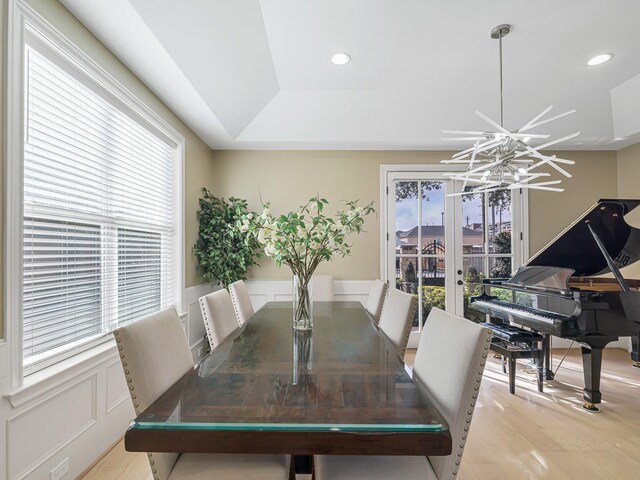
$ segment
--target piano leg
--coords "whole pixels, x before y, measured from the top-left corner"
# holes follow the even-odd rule
[[[585,387],[583,391],[583,395],[585,402],[582,408],[595,412],[599,411],[597,404],[601,403],[600,381],[601,377],[602,355],[603,349],[610,340],[598,342],[596,346],[590,341],[588,345],[582,344],[582,352],[584,379],[585,381]]]
[[[634,363],[633,366],[640,368],[640,332],[636,335],[631,335],[632,347],[631,358]]]
[[[554,380],[554,374],[552,369],[551,346],[551,334],[544,334],[543,336],[542,349],[544,353],[544,374],[546,380]]]

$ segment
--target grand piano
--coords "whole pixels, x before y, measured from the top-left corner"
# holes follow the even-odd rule
[[[640,282],[623,278],[620,268],[630,265],[640,259],[640,230],[629,225],[624,217],[640,204],[640,200],[601,199],[523,266],[509,279],[485,279],[483,294],[471,298],[470,307],[492,316],[492,322],[501,322],[526,326],[545,335],[545,369],[548,379],[554,378],[550,368],[549,339],[551,335],[574,340],[581,344],[585,385],[584,392],[584,409],[598,411],[597,404],[601,403],[600,380],[603,347],[622,336],[630,336],[632,340],[631,360],[640,367],[639,339],[640,335],[640,291],[636,291]],[[606,273],[612,273],[614,278],[593,278]],[[494,289],[503,289],[500,295]]]

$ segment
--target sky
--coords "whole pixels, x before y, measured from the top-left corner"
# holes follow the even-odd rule
[[[423,200],[422,210],[423,218],[422,225],[442,225],[442,212],[444,212],[444,206],[445,194],[443,190],[429,190],[426,196]],[[417,226],[418,206],[418,200],[415,198],[411,199],[407,199],[396,202],[396,230],[406,231]],[[481,199],[475,196],[473,199],[462,202],[462,217],[463,226],[471,226],[475,223],[482,223],[481,206]],[[511,219],[511,212],[503,212],[502,220],[507,221]]]

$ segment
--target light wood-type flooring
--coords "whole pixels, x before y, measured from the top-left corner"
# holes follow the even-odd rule
[[[604,356],[601,389],[603,396],[600,413],[590,413],[582,409],[583,376],[579,349],[572,349],[557,372],[555,380],[545,382],[544,393],[537,393],[535,375],[526,372],[526,361],[519,361],[515,395],[509,394],[507,376],[503,374],[498,360],[492,358],[485,371],[480,399],[476,410],[459,477],[464,480],[556,479],[561,480],[640,479],[640,369],[632,367],[628,353],[619,349],[607,349]],[[121,441],[85,476],[84,480],[152,480],[145,454],[125,452]],[[554,370],[565,352],[556,350],[554,354]],[[408,351],[407,362],[412,363],[415,351]]]

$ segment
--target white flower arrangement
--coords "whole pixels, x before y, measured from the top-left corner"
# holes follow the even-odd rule
[[[311,302],[308,292],[308,285],[315,270],[322,261],[331,261],[337,254],[343,257],[350,254],[352,245],[346,241],[349,234],[362,232],[366,216],[374,212],[373,201],[363,207],[358,205],[358,201],[347,201],[345,210],[338,211],[335,217],[324,215],[324,207],[328,204],[327,200],[317,196],[312,198],[297,211],[277,216],[272,215],[269,203],[264,204],[262,214],[256,215],[247,214],[241,218],[241,231],[248,233],[248,240],[255,238],[267,256],[273,259],[278,266],[287,265],[297,279],[297,288],[294,300],[294,328],[308,329],[311,322]],[[303,326],[295,327],[297,321]]]
[[[317,196],[312,198],[297,211],[277,216],[272,215],[269,203],[264,204],[261,215],[246,214],[242,219],[240,227],[242,231],[255,238],[263,248],[266,255],[274,260],[278,266],[286,265],[302,280],[309,279],[321,262],[332,260],[335,255],[345,256],[350,254],[352,245],[347,242],[348,235],[362,231],[366,216],[375,211],[372,202],[363,207],[358,205],[358,200],[345,202],[347,209],[338,211],[335,218],[324,214],[324,207],[328,204],[327,200]]]

